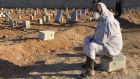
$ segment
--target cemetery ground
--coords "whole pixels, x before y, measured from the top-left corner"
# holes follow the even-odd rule
[[[42,14],[40,12],[31,22],[31,28],[27,29],[23,29],[22,26],[22,21],[25,20],[29,20],[29,14],[22,14],[21,18],[18,22],[18,27],[14,28],[9,28],[9,22],[4,22],[4,18],[0,18],[0,78],[16,78],[35,79],[76,79],[78,75],[84,70],[80,67],[85,63],[85,52],[82,51],[83,41],[86,36],[91,36],[94,32],[96,23],[92,22],[86,22],[84,18],[78,20],[78,23],[74,23],[66,24],[65,21],[60,23],[54,23],[54,17],[53,19],[51,15],[51,21],[47,22],[47,23],[42,25],[38,24],[37,19],[41,18]],[[140,12],[134,12],[132,13],[128,13],[124,15],[122,15],[120,19],[118,19],[121,25],[121,29],[123,37],[123,46],[122,53],[127,56],[126,61],[126,68],[115,71],[109,72],[102,71],[101,69],[97,68],[96,71],[96,76],[92,79],[140,79],[140,18]],[[55,38],[52,40],[48,40],[44,41],[38,39],[39,33],[39,31],[43,31],[46,30],[51,30],[55,32]],[[13,18],[18,19],[18,15],[17,17],[14,13],[12,17]],[[101,58],[97,58],[97,63],[99,63],[99,59]]]

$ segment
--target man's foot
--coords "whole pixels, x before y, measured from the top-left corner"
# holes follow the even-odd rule
[[[87,70],[86,71],[81,73],[81,75],[77,78],[80,79],[90,78],[94,76],[95,76],[95,71],[91,71],[91,72]]]
[[[84,64],[80,67],[83,69],[87,69],[86,66],[86,64]],[[96,63],[94,69],[97,69],[98,67]]]

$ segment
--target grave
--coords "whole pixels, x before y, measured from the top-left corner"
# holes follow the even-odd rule
[[[126,66],[126,56],[121,53],[120,54],[112,57],[109,57],[105,56],[101,58],[101,64],[100,68],[103,70],[110,72],[114,70],[118,70],[119,69],[127,67]]]
[[[39,34],[39,39],[42,40],[50,40],[54,39],[54,31],[49,30],[47,31],[40,31]]]
[[[54,14],[53,12],[53,18],[57,17],[56,16],[55,12]]]
[[[43,24],[43,19],[38,19],[38,23],[41,24]]]
[[[18,20],[22,19],[21,18],[21,16],[18,16]]]
[[[30,15],[30,20],[34,20],[34,17]]]
[[[73,11],[71,14],[71,22],[77,22],[78,21],[77,12],[78,11]]]
[[[10,27],[13,28],[17,26],[17,20],[10,20]]]
[[[36,16],[37,12],[35,12],[34,11],[33,16]]]
[[[28,21],[23,21],[23,27],[26,28],[30,28],[31,27],[29,19]]]
[[[123,7],[122,12],[123,15],[126,14],[126,9],[124,8]]]
[[[50,16],[47,16],[47,21],[50,21]]]
[[[61,21],[60,22],[62,15],[62,11],[58,11],[56,16],[55,21],[56,23],[60,23]]]
[[[9,17],[5,17],[5,20],[3,21],[8,22],[10,21]]]
[[[46,16],[43,16],[42,18],[44,23],[47,21]]]
[[[139,5],[137,8],[136,6],[136,11],[140,11]]]

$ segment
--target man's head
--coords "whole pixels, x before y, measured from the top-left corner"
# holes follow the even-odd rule
[[[102,8],[100,4],[95,4],[93,8],[93,12],[97,12],[101,14],[102,14],[103,10],[102,12]]]
[[[102,19],[102,15],[103,11],[101,5],[99,4],[95,4],[95,6],[93,8],[94,15],[93,16],[96,21],[100,21]]]

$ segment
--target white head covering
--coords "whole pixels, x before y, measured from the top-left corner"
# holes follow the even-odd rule
[[[103,12],[102,15],[103,13],[103,18],[105,18],[109,17],[110,18],[114,18],[114,14],[108,10],[105,4],[101,2],[100,2],[96,4],[99,4],[101,7]]]

